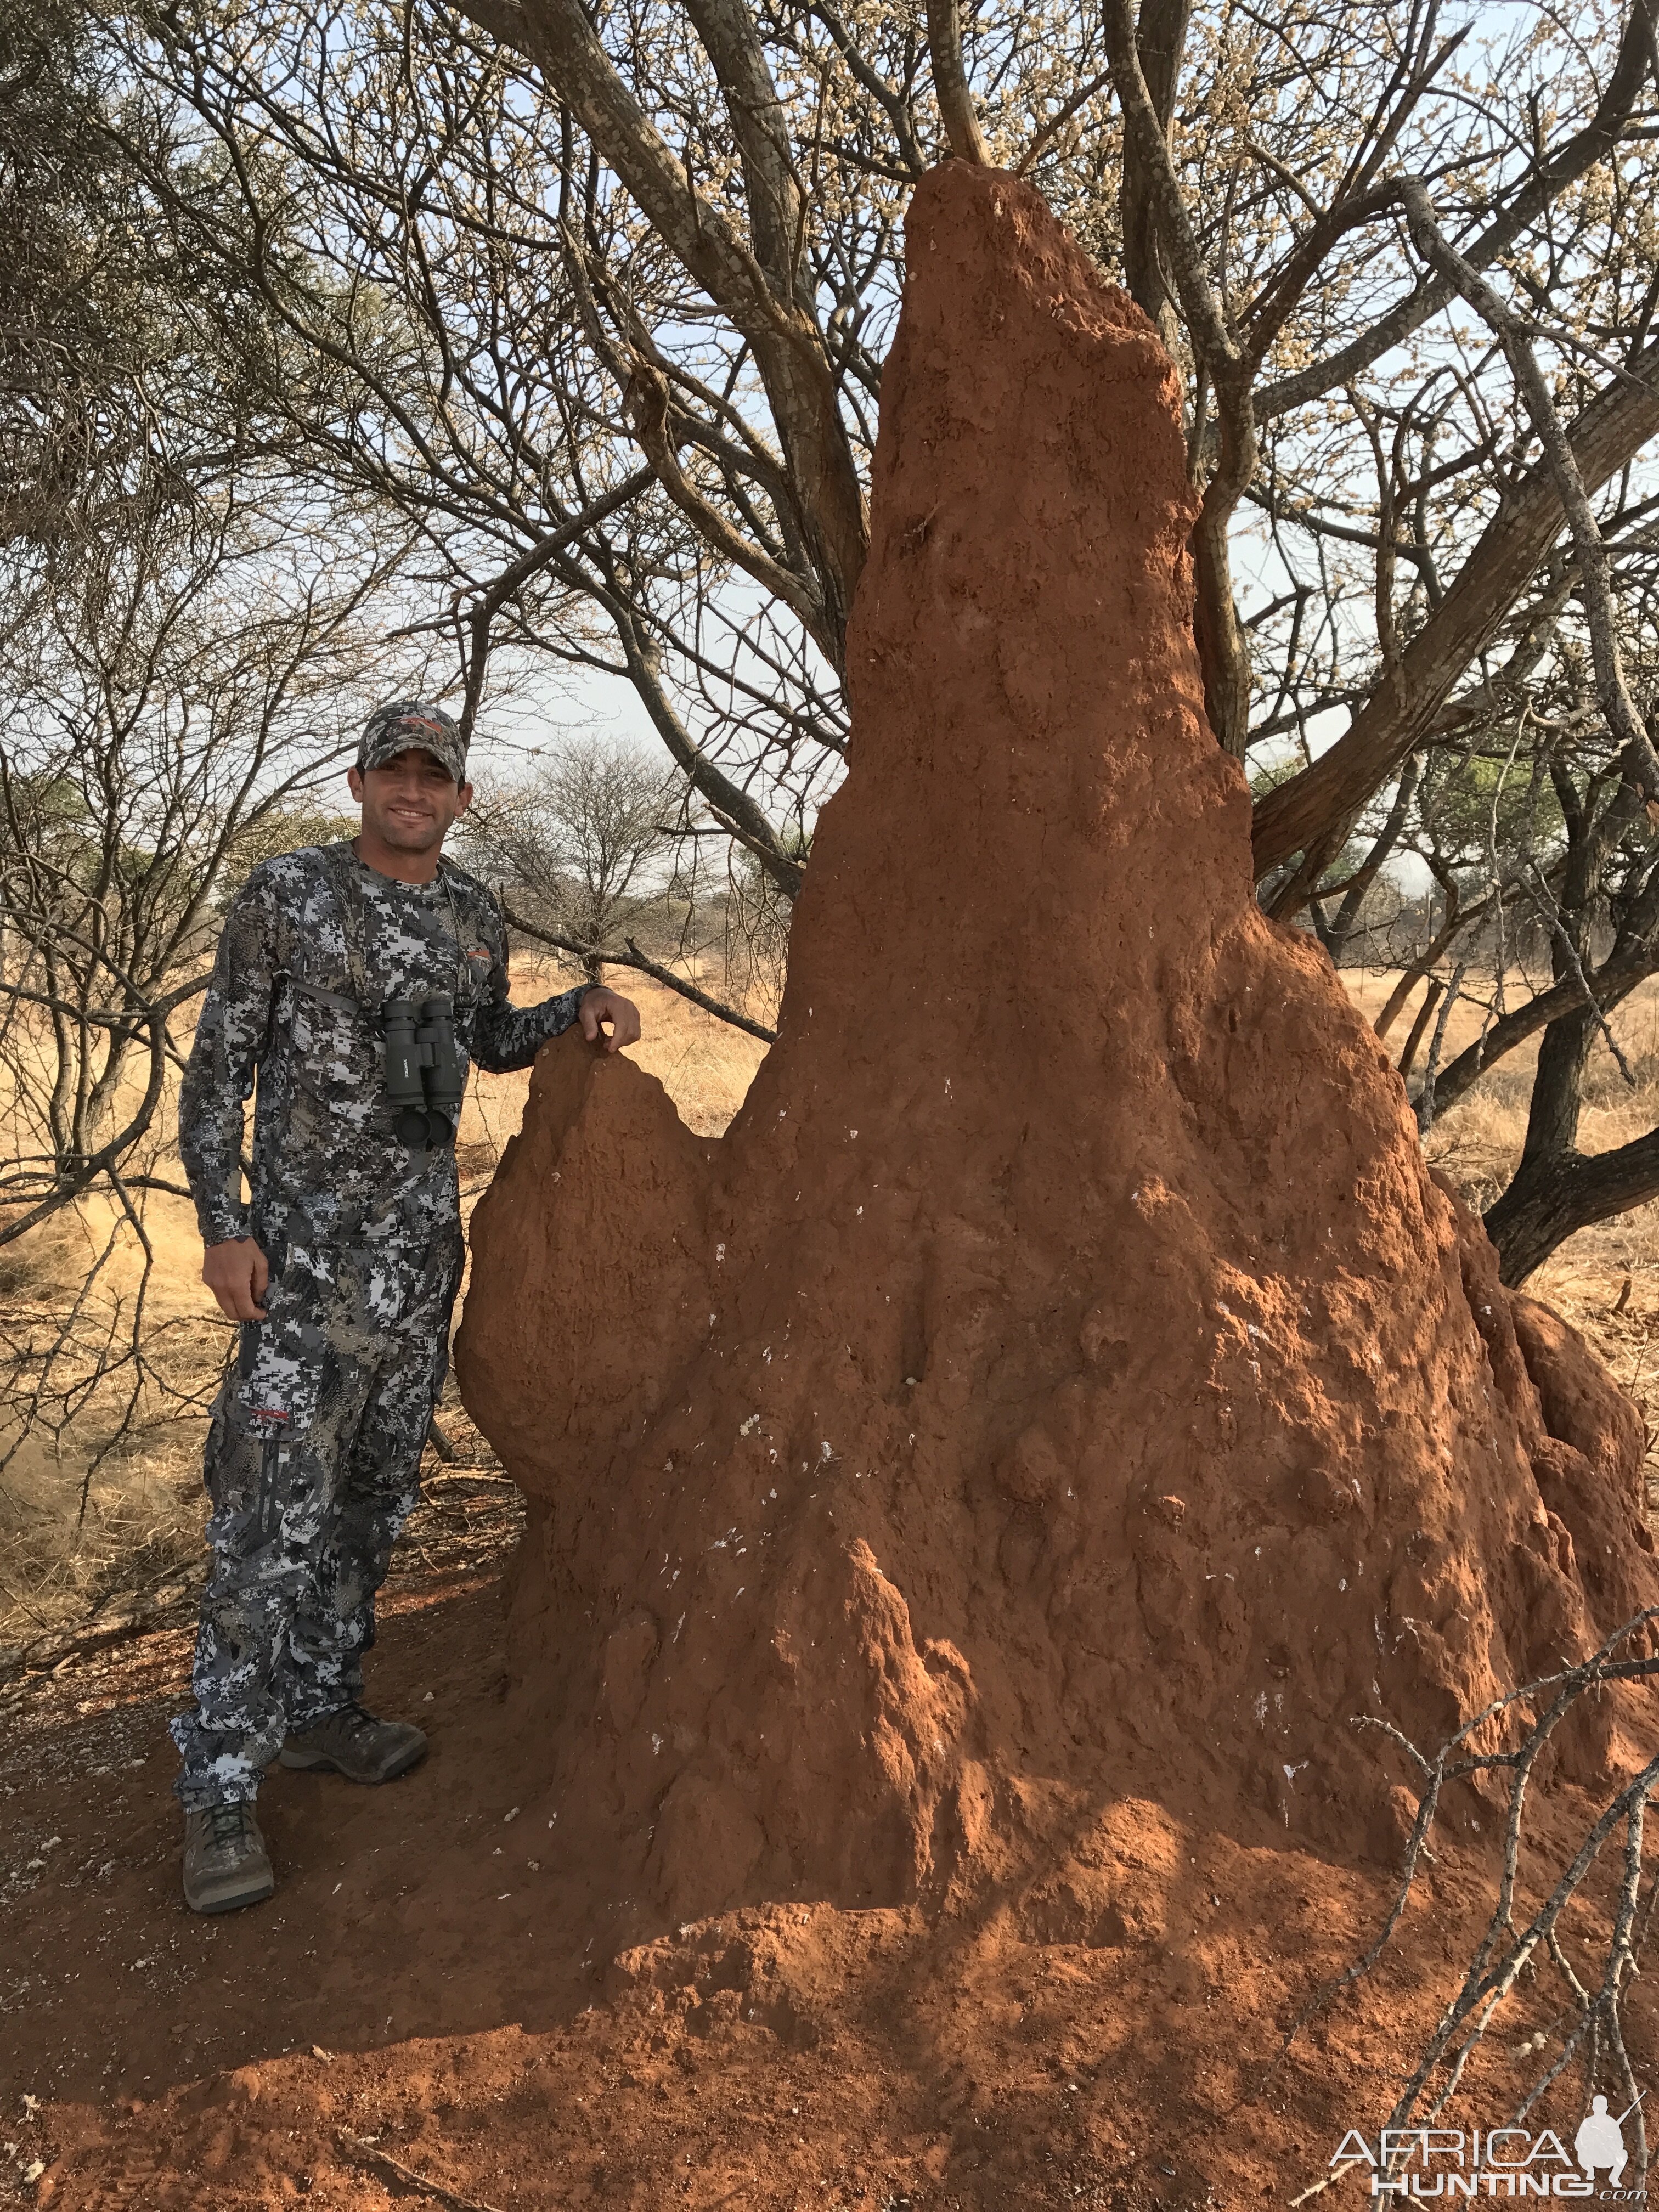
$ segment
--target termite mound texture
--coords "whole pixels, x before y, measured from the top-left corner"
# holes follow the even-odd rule
[[[1171,366],[1147,323],[1018,180],[951,163],[915,194],[902,319],[883,383],[871,548],[848,641],[854,763],[816,835],[777,1041],[724,1139],[692,1136],[654,1080],[568,1036],[541,1055],[520,1133],[477,1212],[459,1366],[467,1403],[532,1500],[512,1604],[511,1670],[550,1810],[618,1868],[641,1838],[634,1894],[680,1916],[791,1894],[860,1905],[958,1897],[1068,1863],[1077,1936],[1096,1909],[1087,1867],[1117,1805],[1158,1800],[1174,1817],[1364,1856],[1395,1844],[1401,1780],[1353,1717],[1383,1714],[1430,1748],[1496,1692],[1584,1650],[1658,1594],[1639,1499],[1640,1424],[1569,1329],[1502,1290],[1484,1233],[1425,1172],[1401,1084],[1313,941],[1267,921],[1252,897],[1247,787],[1204,721],[1185,545],[1192,519]],[[1573,1748],[1584,1774],[1629,1757],[1641,1717],[1604,1701]]]

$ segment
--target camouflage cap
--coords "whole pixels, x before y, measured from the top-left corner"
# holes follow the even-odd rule
[[[368,719],[360,741],[356,764],[360,771],[379,767],[404,750],[425,750],[443,765],[459,786],[465,781],[467,748],[458,724],[436,703],[413,699],[401,699],[380,706]]]

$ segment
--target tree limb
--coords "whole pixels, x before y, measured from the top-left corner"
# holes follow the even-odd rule
[[[826,621],[823,601],[732,526],[684,474],[667,428],[668,389],[665,378],[651,362],[638,358],[623,398],[629,420],[640,444],[666,491],[717,556],[738,568],[790,608],[832,664],[840,659],[842,642]]]
[[[624,950],[588,945],[569,936],[529,922],[502,901],[502,911],[509,926],[522,935],[567,952],[583,961],[632,968],[645,974],[720,1019],[769,1044],[776,1042],[776,1031],[718,1000],[643,954],[631,938],[624,940]]]
[[[1425,735],[1459,678],[1486,648],[1562,527],[1565,515],[1555,471],[1547,459],[1533,468],[1494,515],[1439,604],[1400,656],[1395,678],[1381,679],[1344,734],[1310,766],[1269,793],[1256,806],[1252,833],[1257,881],[1301,853],[1304,865],[1275,898],[1272,911],[1284,919],[1297,910],[1341,844],[1362,807]],[[1594,491],[1659,433],[1659,339],[1638,356],[1631,375],[1611,383],[1593,398],[1564,434],[1583,484]]]
[[[1243,759],[1248,739],[1250,678],[1249,640],[1238,617],[1231,582],[1229,528],[1231,514],[1255,472],[1258,449],[1250,386],[1253,371],[1206,276],[1198,237],[1171,159],[1166,125],[1144,75],[1130,0],[1103,0],[1103,33],[1123,116],[1126,137],[1144,174],[1147,211],[1176,288],[1193,343],[1215,394],[1220,436],[1218,465],[1207,482],[1192,538],[1197,590],[1196,638],[1205,685],[1206,712],[1218,740],[1233,757]]]
[[[1500,1255],[1500,1275],[1507,1287],[1517,1287],[1574,1231],[1626,1212],[1659,1196],[1659,1129],[1606,1153],[1540,1156],[1534,1163],[1524,1163],[1506,1190],[1483,1218]]]
[[[960,14],[957,0],[927,0],[927,20],[936,94],[951,150],[957,159],[981,166],[989,166],[989,155],[978,123],[963,59]]]
[[[635,471],[614,489],[540,538],[486,587],[468,615],[471,643],[460,726],[464,744],[470,743],[487,670],[490,626],[497,611],[538,571],[587,531],[619,511],[653,480],[653,471],[648,468]]]
[[[527,0],[523,8],[503,5],[501,0],[459,0],[460,9],[483,30],[526,55],[559,92],[590,141],[690,274],[750,342],[769,402],[800,512],[801,526],[821,576],[829,633],[840,641],[867,549],[868,528],[861,486],[841,416],[833,375],[816,318],[777,265],[769,270],[738,235],[723,210],[699,193],[686,168],[621,78],[580,0]],[[776,180],[787,150],[775,144],[780,124],[747,114],[738,123],[754,65],[728,9],[710,0],[700,21],[744,143],[745,160],[772,181],[750,214],[757,246],[769,258],[772,216],[787,215],[788,196],[779,202]]]
[[[1619,142],[1650,67],[1659,15],[1659,0],[1633,0],[1613,70],[1590,121],[1551,156],[1534,166],[1522,187],[1470,245],[1466,257],[1472,267],[1485,267],[1501,256],[1559,195],[1609,153]],[[1437,276],[1420,283],[1367,331],[1328,357],[1265,387],[1256,394],[1257,419],[1264,422],[1348,383],[1445,307],[1452,295],[1451,286]]]
[[[1128,290],[1172,349],[1176,336],[1159,250],[1159,227],[1154,217],[1153,191],[1161,190],[1141,155],[1139,137],[1129,139],[1126,133],[1120,200],[1125,274]],[[1134,38],[1143,79],[1166,149],[1191,9],[1191,0],[1142,0]]]
[[[1451,283],[1498,335],[1546,457],[1574,544],[1601,705],[1611,732],[1624,751],[1624,769],[1651,800],[1659,801],[1659,763],[1627,688],[1618,640],[1607,550],[1571,447],[1528,341],[1527,325],[1447,241],[1436,222],[1426,187],[1417,179],[1402,180],[1401,194],[1414,244],[1425,260]]]

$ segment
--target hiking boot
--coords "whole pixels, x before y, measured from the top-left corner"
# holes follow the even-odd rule
[[[354,1702],[329,1715],[307,1729],[289,1734],[278,1757],[285,1768],[332,1770],[356,1782],[372,1784],[385,1783],[412,1768],[427,1752],[427,1737],[414,1724],[379,1720]]]
[[[263,1900],[274,1892],[274,1875],[252,1803],[226,1802],[185,1813],[185,1839],[183,1857],[183,1888],[187,1905],[198,1913],[210,1914],[231,1911]]]

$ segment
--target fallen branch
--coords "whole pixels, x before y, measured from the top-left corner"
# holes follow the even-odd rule
[[[1360,1982],[1377,1964],[1404,1915],[1447,1784],[1507,1772],[1509,1784],[1498,1896],[1455,1997],[1446,2006],[1384,2124],[1374,2163],[1378,2176],[1392,2179],[1410,2155],[1414,2130],[1439,2121],[1500,2006],[1512,1996],[1523,1973],[1553,1965],[1567,1984],[1569,2029],[1559,2052],[1517,2101],[1510,2124],[1517,2126],[1577,2055],[1584,2069],[1586,2097],[1605,2074],[1636,2112],[1635,2180],[1639,2185],[1648,2169],[1648,2144],[1620,2021],[1622,1990],[1640,1971],[1639,1951],[1653,1908],[1652,1889],[1638,1932],[1644,1807],[1659,1778],[1659,1757],[1617,1789],[1537,1906],[1519,1917],[1524,1813],[1530,1785],[1546,1746],[1573,1705],[1613,1682],[1650,1680],[1659,1670],[1653,1639],[1659,1607],[1636,1615],[1584,1661],[1492,1699],[1430,1759],[1390,1723],[1375,1716],[1358,1716],[1357,1723],[1384,1735],[1419,1777],[1420,1796],[1401,1878],[1382,1927],[1365,1954],[1316,1991],[1288,2028],[1274,2057],[1240,2106],[1259,2098],[1270,2086],[1299,2033],[1341,1992]],[[1581,1895],[1604,1844],[1622,1826],[1624,1845],[1599,1987],[1585,1985],[1562,1948],[1559,1933],[1568,1906]],[[1517,1713],[1523,1725],[1508,1749],[1476,1752],[1474,1741]],[[1304,2204],[1347,2169],[1341,2166],[1310,2184],[1291,2203]],[[1641,1656],[1620,1658],[1621,1647]]]
[[[200,1585],[191,1580],[200,1570],[186,1565],[174,1570],[148,1587],[176,1581],[185,1585],[176,1594],[125,1619],[94,1628],[84,1624],[64,1634],[39,1637],[0,1660],[0,1686],[15,1686],[21,1677],[54,1674],[67,1664],[130,1639],[178,1625],[176,1618],[194,1605]],[[112,1599],[106,1597],[88,1618],[91,1621]],[[143,1591],[118,1593],[120,1596],[143,1595]]]
[[[338,2142],[356,2160],[390,2174],[409,2189],[422,2192],[457,2212],[498,2212],[498,2209],[481,2200],[465,2197],[404,2165],[401,2161],[343,2128],[338,2132]]]

